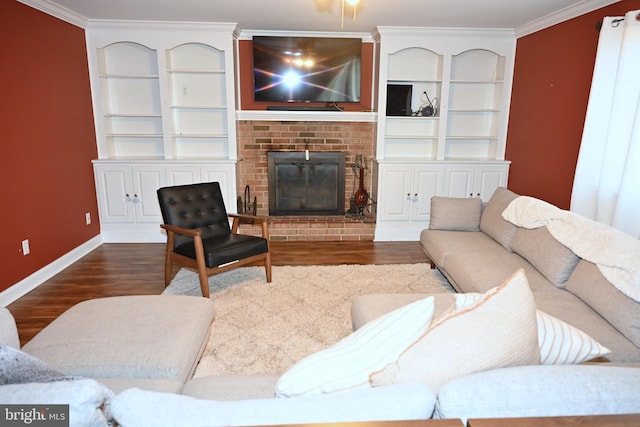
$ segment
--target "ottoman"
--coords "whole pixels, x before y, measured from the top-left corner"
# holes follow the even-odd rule
[[[45,328],[29,342],[23,346],[22,350],[42,360],[65,374],[102,379],[114,379],[115,383],[122,382],[121,389],[130,383],[126,379],[136,379],[158,384],[174,384],[177,389],[191,377],[209,337],[211,324],[214,318],[214,306],[211,300],[200,297],[160,295],[144,295],[101,298],[85,301],[70,308]]]

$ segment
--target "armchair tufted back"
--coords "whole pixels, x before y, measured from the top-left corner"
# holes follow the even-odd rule
[[[159,188],[157,193],[164,223],[180,227],[192,229],[201,229],[203,239],[218,236],[229,235],[231,231],[219,182],[210,182]],[[175,247],[193,240],[192,239],[176,235]]]

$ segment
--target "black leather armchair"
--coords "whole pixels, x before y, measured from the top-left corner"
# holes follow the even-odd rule
[[[261,262],[265,265],[266,282],[271,282],[271,261],[269,245],[268,217],[232,214],[226,212],[221,190],[218,182],[211,182],[160,188],[157,193],[164,222],[161,227],[167,231],[167,241],[165,261],[165,287],[169,284],[174,276],[173,268],[174,264],[193,269],[197,271],[203,296],[209,298],[208,276],[213,275],[252,263]],[[241,220],[246,223],[252,223],[261,227],[262,237],[239,234],[238,229]],[[231,227],[229,221],[230,217],[233,221]]]

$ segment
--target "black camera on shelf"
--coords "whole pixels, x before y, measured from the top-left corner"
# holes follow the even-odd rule
[[[433,106],[429,105],[422,107],[420,111],[420,115],[426,117],[430,117],[435,116],[435,109]]]
[[[428,117],[432,117],[436,116],[437,108],[438,98],[431,99],[426,91],[424,91],[423,94],[424,95],[423,102],[419,109],[413,114],[416,116]]]

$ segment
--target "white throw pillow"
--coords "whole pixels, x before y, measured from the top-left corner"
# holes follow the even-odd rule
[[[445,315],[434,321],[430,329],[395,360],[379,372],[373,373],[370,378],[371,386],[382,386],[419,380],[423,381],[435,391],[450,380],[476,372],[503,367],[540,364],[540,352],[537,341],[536,309],[534,299],[524,272],[521,268],[502,285],[490,290],[477,303]]]
[[[609,354],[611,351],[587,334],[575,327],[542,311],[537,310],[536,315],[538,334],[538,342],[541,354],[541,363],[547,365],[577,364]],[[477,293],[455,294],[456,310],[474,304],[482,298],[483,294]]]
[[[369,375],[373,372],[381,369],[394,360],[411,344],[427,331],[431,323],[434,307],[434,297],[428,297],[397,309],[368,323],[350,335],[329,348],[313,354],[298,362],[278,379],[275,391],[277,396],[284,397],[318,394],[350,389],[364,386],[369,387]]]

